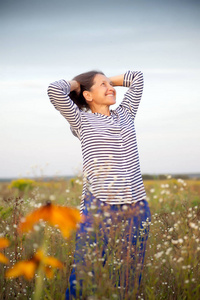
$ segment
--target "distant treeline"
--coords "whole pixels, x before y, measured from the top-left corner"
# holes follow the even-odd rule
[[[53,176],[38,178],[31,177],[30,179],[46,181],[55,181],[64,180],[68,180],[72,178],[73,178],[77,177],[75,175],[73,176]],[[197,174],[170,174],[171,178],[175,178],[177,179],[179,178],[185,180],[187,179],[200,180],[200,173],[195,173]],[[168,175],[160,174],[154,175],[156,174],[143,174],[142,176],[143,180],[164,180],[169,178],[169,176]],[[20,179],[18,178],[0,178],[0,182],[10,182],[13,180]]]
[[[175,175],[171,175],[171,177],[177,179],[179,178],[184,180],[189,179],[199,180],[200,178],[200,174],[173,174]],[[158,174],[160,175],[144,174],[142,176],[143,180],[164,180],[168,178],[168,175]]]

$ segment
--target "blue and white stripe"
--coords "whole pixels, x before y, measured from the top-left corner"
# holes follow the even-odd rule
[[[143,87],[143,74],[140,72],[127,71],[124,76],[124,86],[129,88],[125,94],[121,103],[115,110],[111,110],[111,115],[108,116],[97,113],[86,112],[79,109],[75,103],[69,98],[70,88],[70,83],[64,80],[56,81],[49,85],[48,92],[49,98],[55,107],[67,120],[70,124],[72,132],[78,137],[81,142],[83,161],[83,192],[81,204],[81,212],[84,205],[83,201],[86,189],[89,188],[96,198],[110,204],[129,204],[146,198],[146,195],[141,174],[134,121],[142,95]]]

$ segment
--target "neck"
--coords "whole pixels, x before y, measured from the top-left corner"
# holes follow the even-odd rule
[[[109,106],[102,106],[104,107],[100,106],[102,107],[90,107],[90,108],[93,114],[94,113],[99,113],[103,115],[110,116],[110,111]]]

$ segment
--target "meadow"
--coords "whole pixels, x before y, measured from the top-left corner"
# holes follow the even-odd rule
[[[73,266],[73,256],[75,245],[75,230],[68,239],[63,237],[59,229],[42,222],[34,225],[34,230],[29,233],[20,234],[17,228],[20,220],[29,213],[41,207],[48,201],[54,204],[78,208],[80,202],[82,187],[82,181],[79,177],[67,180],[57,179],[48,182],[43,180],[19,180],[15,182],[0,182],[0,234],[9,240],[10,246],[0,249],[1,253],[5,255],[9,261],[8,265],[0,262],[0,299],[64,299],[70,273]],[[138,299],[195,299],[200,299],[200,180],[176,179],[169,176],[162,180],[145,180],[144,182],[151,211],[151,218],[150,231],[147,246],[143,274],[138,296]],[[113,239],[106,265],[103,267],[98,251],[88,247],[87,251],[88,259],[84,270],[80,271],[83,281],[83,289],[84,299],[136,299],[136,290],[132,288],[127,289],[112,283],[118,279],[108,275],[115,273],[119,270],[123,273],[125,262],[117,256],[120,247],[115,234]],[[21,276],[14,278],[5,278],[6,270],[10,269],[16,262],[30,259],[39,248],[44,250],[47,255],[58,259],[64,267],[56,269],[51,279],[47,278],[45,273],[41,268],[37,269],[33,279],[28,280]],[[135,279],[130,277],[129,282]]]

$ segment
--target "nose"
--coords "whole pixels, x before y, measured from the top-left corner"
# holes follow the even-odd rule
[[[113,84],[112,86],[109,82],[108,85],[108,89],[112,91],[115,91],[114,86],[113,88]]]

